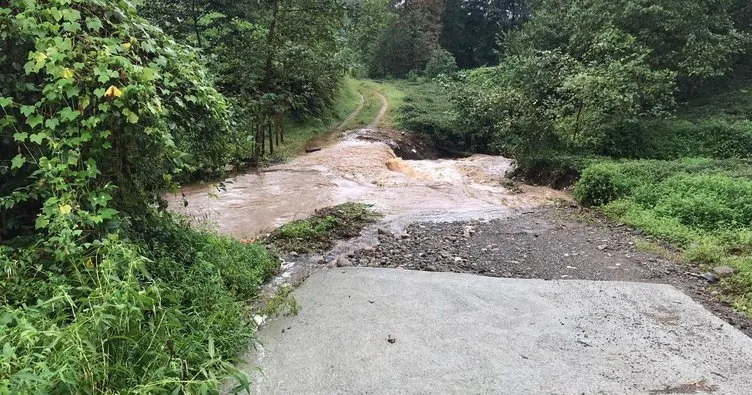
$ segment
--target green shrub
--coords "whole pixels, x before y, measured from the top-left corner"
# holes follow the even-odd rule
[[[458,68],[454,56],[447,50],[441,47],[437,47],[433,52],[430,57],[423,73],[427,78],[434,78],[440,75],[449,75],[456,72]]]
[[[630,186],[628,182],[625,178],[621,167],[616,164],[604,162],[593,165],[585,169],[581,177],[574,190],[575,198],[582,204],[588,206],[598,206],[607,204],[625,196],[630,192]]]
[[[752,182],[747,179],[750,169],[746,161],[715,161],[703,159],[688,159],[674,162],[646,161],[601,162],[587,167],[575,188],[575,197],[581,203],[587,205],[602,205],[609,214],[631,224],[642,228],[653,234],[681,244],[687,244],[701,234],[722,236],[752,229]]]
[[[107,394],[124,393],[214,393],[228,374],[241,375],[230,361],[252,333],[244,302],[254,297],[260,283],[271,275],[278,263],[259,245],[249,245],[185,227],[158,209],[164,206],[161,196],[175,178],[196,168],[222,168],[226,163],[225,146],[230,135],[227,104],[211,84],[194,50],[177,43],[138,16],[131,2],[91,0],[37,2],[13,0],[0,6],[0,47],[5,49],[0,58],[0,264],[0,393]]]

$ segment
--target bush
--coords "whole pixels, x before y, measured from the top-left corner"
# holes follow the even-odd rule
[[[433,52],[429,59],[424,71],[424,75],[430,78],[434,78],[440,75],[448,75],[456,72],[458,68],[453,55],[448,51],[442,47],[438,47]]]
[[[586,206],[599,206],[604,205],[623,197],[630,192],[629,186],[623,175],[619,166],[611,163],[600,163],[589,167],[583,172],[581,177],[574,190],[575,197],[577,201]]]
[[[224,167],[229,130],[227,103],[214,89],[193,50],[178,44],[138,16],[131,3],[94,0],[35,2],[12,0],[0,7],[0,47],[7,49],[0,56],[0,240],[0,393],[110,394],[119,393],[203,393],[216,391],[227,374],[240,374],[229,361],[252,333],[243,304],[257,293],[259,283],[271,275],[278,263],[260,246],[252,246],[187,228],[159,210],[164,204],[160,196],[175,178],[198,167],[209,169]]]
[[[575,188],[575,197],[581,203],[587,205],[603,205],[606,212],[619,219],[644,229],[649,233],[684,245],[705,236],[722,237],[721,244],[745,244],[744,237],[752,228],[752,183],[749,179],[750,165],[744,161],[717,161],[700,159],[670,162],[646,161],[601,162],[587,167]]]

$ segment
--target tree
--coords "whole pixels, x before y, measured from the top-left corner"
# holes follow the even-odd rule
[[[313,3],[303,0],[267,0],[255,2],[235,2],[223,0],[156,0],[146,4],[144,10],[150,18],[185,42],[200,47],[221,92],[231,99],[240,135],[238,140],[247,141],[241,135],[254,136],[256,143],[261,143],[261,131],[274,119],[279,128],[282,112],[292,117],[319,116],[331,109],[345,72],[350,67],[343,55],[344,41],[341,37],[347,5],[346,0],[324,0]],[[235,157],[248,157],[251,149],[258,155],[259,144],[246,147],[241,145]]]
[[[632,47],[649,52],[645,61],[655,70],[668,70],[676,73],[678,80],[686,91],[693,92],[703,79],[724,74],[735,59],[743,50],[747,37],[734,27],[730,11],[732,0],[707,1],[703,0],[659,0],[655,1],[627,0],[601,1],[597,0],[531,0],[534,18],[520,33],[512,36],[512,52],[521,53],[529,49],[544,50],[562,49],[576,58],[586,62],[604,55],[602,37],[610,31],[617,31],[633,41]]]
[[[440,28],[440,20],[436,18],[439,1],[415,1],[411,2],[401,2],[394,7],[394,16],[390,24],[381,33],[375,41],[374,49],[368,66],[370,75],[376,77],[403,77],[412,71],[423,71],[438,43]]]
[[[452,54],[444,48],[438,47],[433,52],[428,62],[424,71],[424,76],[431,78],[437,77],[442,74],[446,75],[451,74],[457,71],[457,65]]]
[[[523,0],[447,0],[443,21],[443,28],[440,41],[442,46],[448,49],[456,58],[459,66],[463,68],[470,68],[497,64],[499,60],[499,54],[503,49],[502,45],[505,34],[518,28],[527,20],[528,11]]]

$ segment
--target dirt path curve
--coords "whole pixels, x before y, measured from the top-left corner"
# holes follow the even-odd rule
[[[359,93],[360,101],[358,107],[341,123],[336,127],[335,131],[343,131],[347,126],[353,120],[358,116],[364,107],[365,103],[365,98],[362,93]]]
[[[370,124],[365,127],[367,129],[378,129],[380,125],[387,113],[390,107],[388,99],[384,95],[379,92],[375,92],[382,102],[382,106],[376,118]]]

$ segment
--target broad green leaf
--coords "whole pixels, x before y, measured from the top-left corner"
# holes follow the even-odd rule
[[[72,209],[72,207],[68,204],[64,204],[66,205],[60,205],[59,208],[59,212],[64,215],[67,215],[71,213]]]
[[[75,22],[79,20],[80,20],[81,16],[80,12],[77,10],[70,8],[64,8],[62,11],[63,18],[67,21],[70,22]]]
[[[90,17],[86,19],[86,25],[88,29],[97,32],[103,27],[103,25],[101,21],[98,17]]]
[[[25,105],[20,108],[20,112],[25,116],[27,117],[29,116],[36,111],[36,108],[33,106]]]
[[[68,31],[66,32],[76,33],[80,31],[81,31],[81,27],[80,23],[76,22],[65,22],[67,23],[63,23],[63,30]]]
[[[34,128],[44,122],[44,118],[41,115],[37,114],[33,114],[27,118],[27,122],[26,123],[32,128]]]
[[[49,129],[53,129],[53,130],[59,126],[59,120],[56,118],[51,118],[45,121],[45,127]]]
[[[79,107],[81,110],[85,110],[90,104],[91,98],[87,95],[79,99]]]
[[[11,169],[15,169],[20,168],[26,163],[26,158],[22,155],[19,154],[12,159],[11,164]]]
[[[72,109],[70,107],[66,107],[61,110],[58,113],[62,118],[68,121],[72,121],[76,119],[80,114],[80,112]]]
[[[14,134],[14,140],[18,142],[24,142],[28,137],[28,133],[24,132],[19,132]]]
[[[9,106],[13,103],[13,101],[11,97],[0,97],[0,108],[5,108]]]
[[[30,137],[30,141],[35,143],[36,144],[41,144],[43,141],[47,136],[47,134],[45,133],[35,133],[37,134],[32,134]]]
[[[130,123],[134,124],[138,123],[139,119],[139,117],[136,113],[126,109],[124,109],[124,112],[127,117],[127,121]]]
[[[36,229],[42,229],[48,227],[50,223],[49,219],[45,217],[39,216],[36,220],[35,225]]]

